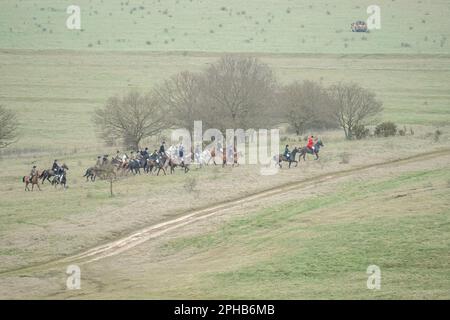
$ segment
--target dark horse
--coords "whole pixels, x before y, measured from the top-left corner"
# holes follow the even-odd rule
[[[278,159],[278,164],[281,169],[282,167],[282,161],[289,162],[289,169],[294,161],[295,165],[297,168],[298,162],[299,161],[295,160],[296,156],[297,153],[301,151],[296,147],[295,147],[290,154],[289,158],[283,155],[284,154],[279,154]]]
[[[42,172],[39,177],[42,181],[41,183],[43,184],[46,180],[51,183],[51,182],[50,178],[54,176],[55,174],[53,170],[49,169],[43,171]]]
[[[51,169],[48,169],[43,171],[42,172],[39,177],[42,181],[41,183],[43,184],[45,181],[49,181],[47,182],[52,183],[52,180],[49,179],[55,176],[55,172]],[[65,166],[65,164],[62,165]],[[64,169],[66,169],[65,167]]]
[[[159,170],[157,171],[157,175],[158,177],[161,170],[162,170],[165,176],[166,172],[165,168],[169,165],[170,165],[170,161],[168,157],[166,156],[162,156],[158,155],[157,159],[151,158],[147,159],[146,168],[146,172],[149,173],[153,173],[153,170]]]
[[[66,186],[67,182],[66,174],[65,170],[70,170],[69,169],[66,164],[63,164],[60,170],[63,169],[65,171],[58,171],[51,182],[55,187],[55,189],[57,185],[60,185],[65,189],[68,187]]]
[[[95,167],[91,167],[87,169],[85,175],[82,177],[86,177],[86,183],[90,179],[92,182],[95,181],[99,171],[100,170]]]
[[[189,164],[187,164],[179,159],[177,159],[169,158],[168,164],[170,168],[170,173],[173,174],[175,170],[175,169],[178,165],[181,168],[183,168],[185,173],[186,173],[190,170],[189,168]]]
[[[306,147],[304,147],[300,150],[300,154],[299,157],[303,157],[304,161],[306,161],[306,154],[313,154],[316,156],[315,160],[318,160],[319,158],[319,152],[321,147],[324,147],[324,145],[321,140],[319,140],[315,143],[314,148],[314,152],[310,149]]]
[[[128,170],[132,172],[134,175],[142,173],[140,171],[141,167],[145,172],[149,172],[148,171],[147,165],[148,166],[147,159],[144,157],[140,157],[142,158],[130,160],[128,164]]]
[[[30,180],[30,176],[24,176],[22,180],[23,180],[23,183],[25,183],[25,191],[30,191],[29,187],[29,184],[32,184],[32,188],[31,191],[35,190],[34,189],[34,185],[37,185],[38,189],[41,191],[39,184],[39,180],[40,174],[41,173],[37,172],[36,173]]]

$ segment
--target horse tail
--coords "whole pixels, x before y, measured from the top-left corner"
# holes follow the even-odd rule
[[[23,180],[22,178],[23,183],[25,183],[26,177],[27,176],[23,176]]]

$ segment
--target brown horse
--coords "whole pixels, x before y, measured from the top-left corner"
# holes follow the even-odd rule
[[[37,186],[40,192],[41,190],[39,185],[39,181],[40,173],[38,170],[31,180],[29,176],[24,176],[23,179],[23,183],[25,183],[25,191],[30,191],[29,187],[29,184],[32,184],[32,188],[31,191],[35,190],[34,189],[34,185],[38,185]]]
[[[170,168],[170,173],[173,174],[175,170],[176,166],[177,167],[183,168],[185,173],[186,173],[190,170],[189,168],[189,164],[184,163],[184,161],[179,160],[181,159],[173,158],[169,157],[168,165]]]
[[[238,153],[236,150],[236,148],[234,148],[233,153],[233,160],[232,167],[237,166],[239,166],[238,159]],[[223,148],[222,157],[222,167],[225,167],[227,164],[227,157],[226,150],[227,149]],[[213,161],[214,165],[218,165],[217,164],[215,161],[215,148],[214,148],[210,150],[211,158]]]

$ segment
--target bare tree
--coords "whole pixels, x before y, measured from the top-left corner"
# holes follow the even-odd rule
[[[279,95],[279,100],[281,104],[284,116],[284,118],[295,131],[297,135],[303,134],[305,130],[313,128],[332,128],[337,126],[331,114],[330,101],[328,94],[323,86],[315,82],[307,80],[301,83],[295,82],[282,88]]]
[[[16,115],[14,111],[7,109],[0,105],[0,148],[6,147],[12,143],[16,141],[18,134],[17,130],[18,128],[18,123]]]
[[[158,134],[166,127],[165,114],[155,97],[151,94],[143,95],[137,92],[132,92],[121,98],[117,97],[109,98],[104,108],[97,109],[94,116],[94,121],[98,128],[100,136],[107,142],[120,140],[126,148],[131,147],[137,150],[142,139]]]
[[[334,115],[345,133],[346,139],[352,139],[354,127],[363,124],[382,111],[382,102],[376,99],[374,93],[353,83],[347,84],[340,83],[329,88],[330,98],[332,99]]]
[[[216,63],[211,65],[205,72],[202,81],[202,103],[203,119],[209,126],[222,130],[229,128],[240,128],[245,129],[253,127],[267,126],[271,124],[271,119],[268,115],[274,102],[274,95],[276,84],[275,78],[270,68],[265,64],[261,63],[255,58],[229,55],[222,58]]]
[[[103,165],[99,168],[96,168],[96,173],[100,180],[103,180],[109,182],[110,188],[110,196],[112,197],[114,196],[113,189],[113,184],[118,178],[117,179],[116,167],[110,163]]]
[[[164,82],[165,83],[155,90],[157,96],[168,112],[168,117],[171,125],[188,129],[192,136],[195,120],[200,120],[199,100],[200,92],[200,75],[199,75],[186,71],[173,76]]]

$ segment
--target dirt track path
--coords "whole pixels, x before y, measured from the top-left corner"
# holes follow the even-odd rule
[[[249,195],[215,205],[190,211],[174,219],[149,226],[134,232],[125,237],[94,247],[88,250],[68,257],[30,266],[0,272],[0,275],[20,274],[21,273],[54,267],[60,265],[74,264],[81,265],[90,263],[101,259],[119,254],[151,239],[156,238],[170,231],[212,216],[217,215],[222,211],[237,208],[244,203],[252,202],[291,191],[291,190],[318,184],[342,177],[349,176],[371,169],[389,166],[395,164],[404,164],[412,162],[416,162],[448,155],[450,154],[450,149],[444,149],[442,150],[423,154],[419,154],[405,158],[398,159],[380,163],[371,164],[350,169],[328,173],[316,176],[313,180],[309,180],[295,181],[277,186]]]

